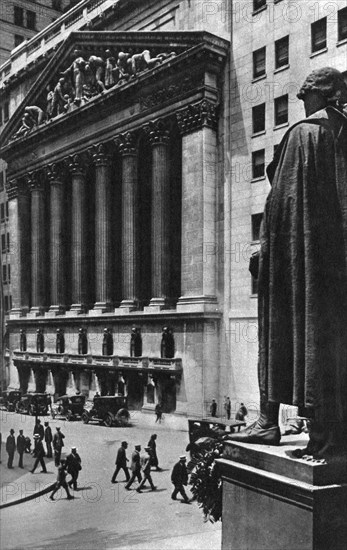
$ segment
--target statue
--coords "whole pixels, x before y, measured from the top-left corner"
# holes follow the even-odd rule
[[[102,355],[106,356],[110,356],[113,355],[113,340],[111,331],[107,328],[105,328],[104,331],[102,346]]]
[[[52,116],[55,116],[60,114],[64,112],[64,108],[67,101],[66,102],[64,91],[64,86],[65,80],[64,78],[60,78],[54,89],[53,94],[53,99]]]
[[[34,126],[39,126],[37,125],[43,124],[42,123],[44,119],[44,112],[40,107],[36,106],[28,106],[23,110],[31,117]]]
[[[27,343],[26,332],[22,329],[20,329],[20,351],[27,351]]]
[[[165,326],[163,328],[161,344],[161,357],[164,358],[173,358],[175,353],[175,347],[173,334],[171,329]]]
[[[260,395],[260,418],[243,431],[229,436],[231,440],[263,444],[278,445],[281,436],[278,424],[279,403],[299,406],[299,416],[308,418],[309,444],[304,450],[298,449],[294,456],[312,455],[317,458],[346,451],[347,433],[347,246],[347,118],[342,111],[347,99],[347,88],[340,71],[327,67],[312,72],[306,79],[297,96],[304,101],[306,118],[289,129],[278,148],[267,172],[272,188],[266,201],[263,222],[261,228],[258,285],[259,331],[259,352],[258,371]]]
[[[82,56],[80,50],[76,49],[74,52],[74,60],[68,69],[61,73],[65,77],[69,77],[75,92],[75,101],[78,105],[81,101],[83,93],[83,86],[85,82],[85,70],[86,62]]]
[[[152,58],[149,50],[145,50],[138,54],[133,54],[129,60],[128,58],[128,70],[134,77],[138,73],[143,71],[147,69],[150,69],[160,64],[169,57],[175,56],[175,51],[168,54],[162,53],[157,55],[156,57]]]
[[[22,124],[15,134],[14,133],[13,139],[16,139],[24,136],[30,132],[33,127],[33,123],[31,118],[29,114],[25,112],[22,118]]]
[[[103,81],[105,64],[104,60],[100,57],[92,55],[93,56],[90,56],[88,61],[90,66],[94,73],[95,77],[97,91],[101,92],[105,90],[105,86]]]
[[[54,93],[49,84],[46,88],[47,93],[46,104],[46,119],[50,121],[53,115],[54,97]]]
[[[106,88],[110,88],[115,85],[117,81],[115,73],[116,61],[110,50],[106,50],[105,54],[106,54],[105,78],[105,86]]]
[[[84,329],[82,328],[79,329],[78,338],[78,354],[86,355],[88,352],[88,343],[86,333]]]
[[[130,356],[133,357],[141,357],[142,355],[142,340],[140,328],[132,327],[131,331],[130,350]]]
[[[118,54],[118,57],[116,66],[116,70],[114,70],[114,75],[117,81],[124,81],[128,80],[130,76],[128,63],[132,54],[120,51]]]
[[[59,354],[63,354],[65,351],[65,340],[63,330],[58,328],[56,332],[56,353]]]
[[[36,344],[36,350],[39,354],[40,353],[44,352],[44,339],[43,330],[41,329],[37,329]]]

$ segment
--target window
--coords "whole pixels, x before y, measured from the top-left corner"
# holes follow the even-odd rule
[[[23,8],[16,6],[14,6],[14,24],[18,26],[24,26],[24,12]]]
[[[3,282],[4,284],[7,283],[7,267],[8,266],[4,265],[2,267],[2,272]]]
[[[9,211],[8,200],[5,204],[5,214],[7,220],[9,217]]]
[[[1,234],[1,249],[2,253],[5,253],[6,251],[6,236],[5,234]]]
[[[256,278],[252,276],[252,294],[258,294],[258,279],[254,279]]]
[[[254,52],[253,53],[253,78],[257,78],[266,74],[266,48],[264,47]]]
[[[265,130],[265,103],[262,104],[254,107],[253,107],[252,111],[253,127],[253,133],[255,134],[261,132]]]
[[[7,101],[4,105],[4,122],[7,122],[9,118],[9,104]]]
[[[253,0],[253,7],[254,11],[255,11],[265,6],[266,6],[266,0]]]
[[[10,252],[10,235],[11,234],[7,233],[7,252]]]
[[[61,11],[62,7],[62,3],[61,0],[52,0],[52,8],[58,11]]]
[[[326,48],[327,42],[326,43],[327,27],[327,18],[324,18],[317,21],[311,25],[311,31],[312,53]]]
[[[0,221],[3,222],[5,221],[5,204],[3,203],[1,203],[0,208]]]
[[[252,215],[252,240],[255,241],[259,241],[260,237],[260,228],[263,216],[263,212],[258,214]]]
[[[284,124],[288,122],[288,95],[285,95],[275,99],[275,126],[278,126]]]
[[[7,265],[7,282],[10,283],[11,281],[11,266],[9,265]]]
[[[276,41],[275,44],[275,69],[285,66],[289,64],[289,36],[286,36],[281,39]]]
[[[4,172],[1,171],[0,174],[0,190],[3,190],[4,188]]]
[[[252,179],[262,177],[265,175],[265,151],[266,150],[262,149],[252,153]]]
[[[32,11],[28,10],[27,11],[27,28],[32,30],[36,30],[36,13]]]
[[[24,40],[24,37],[21,35],[19,35],[15,34],[14,37],[14,47],[16,47],[21,44]]]
[[[9,310],[9,298],[6,294],[4,297],[4,304],[5,312],[7,313]]]
[[[338,41],[341,41],[347,39],[347,7],[338,11]]]

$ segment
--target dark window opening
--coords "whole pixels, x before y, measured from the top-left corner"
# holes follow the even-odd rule
[[[36,13],[32,11],[28,10],[27,11],[27,28],[31,30],[36,30]]]
[[[0,208],[0,221],[3,222],[5,221],[5,204],[3,203],[1,203]]]
[[[257,78],[266,74],[266,48],[264,47],[254,52],[253,53],[253,78]]]
[[[253,178],[257,178],[261,177],[265,175],[265,150],[263,149],[252,153],[252,176]]]
[[[253,107],[252,111],[253,127],[253,133],[256,133],[261,132],[265,130],[265,103],[262,104],[254,107]]]
[[[341,41],[347,39],[347,7],[338,11],[338,41]]]
[[[18,26],[24,26],[24,9],[18,6],[14,6],[14,24]]]
[[[255,241],[259,241],[260,237],[260,230],[261,224],[263,217],[263,213],[260,213],[252,215],[252,240]]]
[[[288,95],[285,95],[275,99],[275,126],[278,126],[284,124],[288,122]]]
[[[287,36],[275,42],[275,69],[285,66],[289,64],[289,37]]]
[[[326,48],[327,44],[326,37],[327,39],[327,18],[323,18],[315,22],[311,26],[311,33],[312,53]]]

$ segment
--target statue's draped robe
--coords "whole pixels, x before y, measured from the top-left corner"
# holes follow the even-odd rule
[[[328,107],[293,126],[284,137],[268,170],[268,175],[272,188],[266,202],[261,232],[261,245],[258,287],[259,309],[259,384],[261,395],[269,401],[295,405],[309,409],[314,408],[319,420],[347,423],[347,316],[346,312],[347,268],[347,118],[336,109]]]

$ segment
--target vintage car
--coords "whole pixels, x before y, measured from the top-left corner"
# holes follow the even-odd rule
[[[50,402],[51,402],[51,396],[47,394],[43,393],[29,393],[22,396],[16,404],[16,412],[23,414],[28,414],[34,416],[42,416],[47,415]]]
[[[69,421],[81,419],[84,409],[85,403],[85,395],[65,395],[59,397],[56,402],[53,406],[51,412],[53,419],[57,416],[64,417]]]
[[[87,424],[91,421],[96,421],[103,424],[108,427],[115,426],[124,426],[128,424],[130,416],[127,406],[127,398],[122,396],[95,396],[93,402],[94,403],[87,404],[82,415],[82,421]]]
[[[3,391],[0,400],[0,407],[5,409],[10,412],[11,412],[15,411],[17,400],[18,402],[21,396],[21,392],[18,390],[5,390],[7,391]]]

